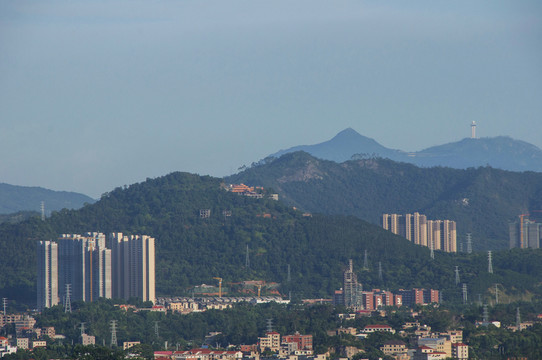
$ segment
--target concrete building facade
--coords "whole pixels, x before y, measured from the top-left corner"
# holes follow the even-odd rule
[[[39,241],[37,248],[37,307],[39,310],[59,304],[58,289],[58,244],[51,241]]]

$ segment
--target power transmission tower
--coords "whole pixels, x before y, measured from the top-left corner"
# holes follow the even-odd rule
[[[498,290],[498,286],[499,285],[495,284],[495,301],[496,305],[499,304]]]
[[[155,321],[155,324],[154,329],[156,338],[159,338],[159,321]]]
[[[433,259],[434,259],[435,256],[434,255],[433,243],[434,242],[430,241],[430,258]]]
[[[117,347],[117,333],[116,335],[117,327],[117,320],[112,320],[110,321],[111,335],[111,347]]]
[[[81,332],[81,336],[82,338],[85,333],[85,322],[81,322],[80,328]]]
[[[471,233],[467,233],[466,235],[467,241],[467,253],[470,254],[472,253],[472,235]]]
[[[267,332],[272,332],[273,330],[273,320],[272,318],[268,318],[267,320],[266,318],[267,328]]]
[[[364,259],[363,268],[364,270],[368,270],[369,268],[368,261],[368,257],[367,250],[365,250],[364,253]]]
[[[467,292],[467,284],[465,283],[463,283],[462,287],[462,291],[463,303],[466,304],[467,304],[468,299]]]
[[[490,251],[488,251],[488,273],[493,274],[492,259],[492,252]]]
[[[520,309],[521,308],[517,307],[516,320],[516,325],[517,331],[520,331],[521,329],[521,320]]]
[[[378,276],[380,281],[384,280],[383,279],[382,270],[382,266],[381,262],[377,263],[379,264]]]
[[[65,304],[65,313],[70,313],[72,312],[71,305],[71,284],[66,284]]]
[[[463,242],[460,242],[459,245],[459,252],[463,253],[464,252],[463,247]]]
[[[478,294],[478,305],[481,306],[482,306],[482,303],[481,294]]]
[[[455,281],[456,287],[460,282],[460,278],[458,266],[455,266]]]
[[[6,316],[7,314],[6,307],[7,309],[7,300],[9,299],[5,298],[2,298],[3,306],[3,315]]]
[[[246,250],[246,254],[245,265],[246,269],[249,269],[250,267],[249,249],[249,246],[247,243]]]
[[[488,324],[489,320],[488,311],[488,306],[485,304],[483,307],[483,325]]]

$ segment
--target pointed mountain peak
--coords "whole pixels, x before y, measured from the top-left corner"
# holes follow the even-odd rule
[[[349,127],[339,132],[334,138],[334,139],[338,138],[342,138],[349,137],[347,138],[359,137],[363,137],[363,136],[353,129]]]

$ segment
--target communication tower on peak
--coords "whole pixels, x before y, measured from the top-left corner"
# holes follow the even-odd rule
[[[472,121],[471,126],[471,137],[472,139],[476,139],[476,126],[477,126],[475,121]]]

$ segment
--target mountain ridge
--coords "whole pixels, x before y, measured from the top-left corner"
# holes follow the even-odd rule
[[[465,138],[454,142],[433,146],[414,152],[407,152],[400,150],[387,148],[371,138],[361,135],[350,127],[336,134],[332,139],[312,145],[300,145],[276,152],[265,159],[277,158],[287,153],[298,151],[304,151],[316,157],[341,163],[347,160],[379,157],[412,164],[423,167],[443,166],[459,169],[465,169],[471,167],[487,166],[512,171],[531,171],[542,172],[542,150],[535,145],[506,136],[479,138]]]
[[[32,186],[34,187],[26,186],[13,185],[5,183],[0,183],[0,214],[9,214],[24,211],[40,211],[41,202],[43,201],[45,206],[45,210],[47,214],[53,211],[57,211],[65,208],[72,209],[81,208],[86,203],[93,203],[96,201],[86,195],[74,192],[50,190],[42,187]]]

